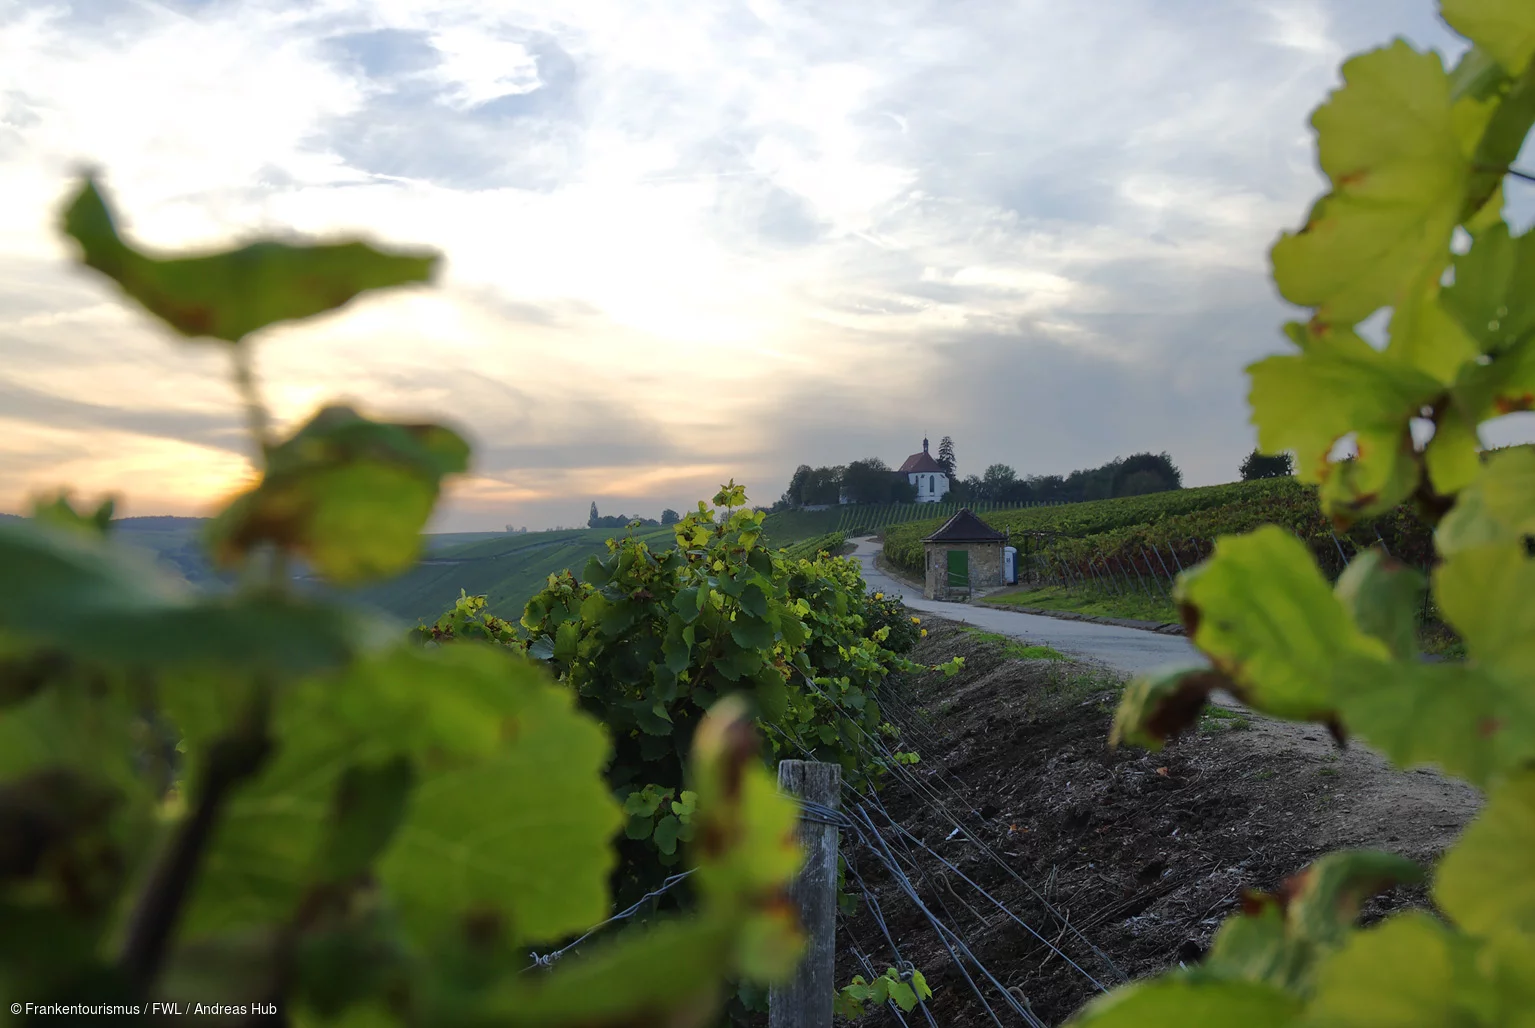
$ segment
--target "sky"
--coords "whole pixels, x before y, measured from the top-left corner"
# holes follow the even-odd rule
[[[879,456],[895,467],[927,437],[953,436],[961,476],[1004,461],[1023,475],[1063,473],[1141,451],[1169,451],[1190,486],[1229,481],[1256,438],[1247,420],[1245,364],[1286,348],[1278,328],[1292,314],[1270,285],[1267,249],[1323,189],[1307,121],[1349,54],[1401,37],[1456,57],[1462,47],[1425,0],[894,0],[855,5],[789,0],[160,0],[0,0],[0,430],[0,510],[20,511],[34,492],[68,486],[86,498],[115,493],[125,514],[210,514],[253,473],[225,351],[172,337],[72,259],[54,224],[79,168],[97,166],[131,240],[154,251],[224,247],[273,230],[440,249],[446,260],[435,284],[361,298],[340,312],[253,335],[256,367],[279,425],[294,428],[324,402],[347,401],[378,417],[441,420],[475,443],[472,472],[449,483],[434,531],[582,524],[594,499],[604,514],[686,509],[733,477],[761,505],[775,500],[795,468]],[[1528,415],[1514,415],[1483,433],[1488,444],[1535,438]],[[1535,216],[1535,187],[1510,185],[1509,216],[1521,225]]]

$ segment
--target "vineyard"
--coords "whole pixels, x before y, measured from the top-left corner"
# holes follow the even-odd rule
[[[842,507],[836,530],[850,536],[874,533],[893,526],[904,525],[921,519],[922,523],[941,524],[965,506],[979,514],[987,514],[1016,511],[1028,508],[1052,508],[1064,505],[1047,503],[1010,503],[979,501],[970,504],[947,503],[917,503],[862,505],[852,504]]]
[[[1360,550],[1378,544],[1403,561],[1421,567],[1430,563],[1431,533],[1411,511],[1402,507],[1338,534],[1322,513],[1315,488],[1285,477],[1048,508],[1006,512],[986,518],[993,527],[1011,532],[1025,565],[1041,576],[1092,580],[1107,565],[1126,577],[1136,574],[1166,578],[1210,555],[1210,540],[1220,535],[1250,531],[1264,523],[1280,524],[1306,541],[1322,566],[1335,578]],[[922,539],[942,522],[930,520],[902,525],[886,534],[884,557],[901,569],[920,574],[924,563]]]

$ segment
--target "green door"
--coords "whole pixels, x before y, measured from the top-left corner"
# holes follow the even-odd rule
[[[947,554],[948,588],[967,588],[969,584],[968,577],[968,550],[948,550]]]

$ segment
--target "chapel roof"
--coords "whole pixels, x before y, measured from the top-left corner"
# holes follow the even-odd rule
[[[925,473],[936,473],[947,474],[946,468],[930,455],[928,447],[928,439],[923,439],[923,450],[908,457],[898,470],[898,474]]]

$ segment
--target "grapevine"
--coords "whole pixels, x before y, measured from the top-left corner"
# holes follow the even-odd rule
[[[1252,415],[1263,453],[1295,452],[1298,480],[1316,487],[1320,510],[1340,533],[1409,506],[1432,537],[1432,599],[1466,644],[1465,663],[1420,662],[1412,622],[1424,577],[1378,547],[1364,552],[1332,581],[1303,536],[1309,523],[1269,524],[1218,539],[1212,556],[1179,578],[1175,594],[1187,632],[1211,665],[1135,680],[1122,699],[1110,741],[1158,748],[1191,724],[1214,689],[1226,690],[1260,712],[1325,724],[1339,741],[1359,737],[1401,767],[1435,766],[1486,791],[1485,808],[1432,870],[1380,851],[1331,853],[1293,877],[1275,894],[1251,894],[1221,929],[1202,963],[1120,988],[1081,1010],[1071,1024],[1087,1028],[1186,1026],[1535,1026],[1535,680],[1535,446],[1485,452],[1478,431],[1487,420],[1535,406],[1535,234],[1515,235],[1503,219],[1503,184],[1535,120],[1535,5],[1523,0],[1442,0],[1441,15],[1472,44],[1454,68],[1400,40],[1346,61],[1341,86],[1313,115],[1320,165],[1332,184],[1297,232],[1283,234],[1270,253],[1280,295],[1310,314],[1284,328],[1295,350],[1250,365]],[[1412,910],[1363,929],[1354,924],[1361,900],[1386,886],[1428,879],[1438,917]],[[1356,333],[1355,325],[1390,307],[1389,342],[1377,349]],[[1421,419],[1434,430],[1420,446],[1411,429]],[[1354,459],[1335,459],[1338,442],[1353,440]],[[1451,250],[1457,229],[1470,246]]]
[[[650,892],[675,869],[690,830],[682,809],[685,763],[695,728],[718,697],[735,691],[750,696],[772,756],[838,762],[849,782],[875,785],[888,769],[869,740],[894,733],[880,712],[879,693],[891,673],[958,669],[958,659],[940,667],[921,666],[900,655],[915,643],[919,628],[897,603],[866,591],[857,562],[820,551],[806,558],[771,552],[760,544],[762,513],[746,509],[745,489],[733,482],[674,525],[676,546],[658,552],[634,537],[609,541],[607,554],[591,559],[579,579],[570,572],[550,576],[547,587],[529,600],[516,626],[487,613],[483,598],[463,597],[433,625],[415,629],[416,640],[432,647],[460,638],[488,638],[546,664],[557,680],[573,691],[583,709],[613,730],[615,752],[605,776],[628,817],[615,883],[615,900],[623,906]]]

